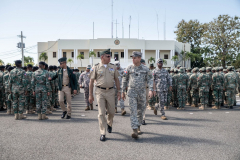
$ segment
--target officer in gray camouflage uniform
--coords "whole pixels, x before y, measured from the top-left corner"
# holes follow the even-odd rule
[[[153,92],[153,81],[151,73],[147,67],[140,63],[142,54],[141,52],[134,51],[131,56],[133,60],[133,65],[128,66],[124,72],[125,72],[122,82],[122,99],[125,100],[125,95],[124,90],[127,86],[128,84],[128,90],[127,94],[129,98],[129,107],[131,112],[130,113],[131,126],[133,130],[132,137],[133,138],[138,138],[138,134],[141,134],[140,127],[142,123],[143,117],[143,111],[145,110],[146,104],[146,83],[148,84],[149,88],[149,96],[152,97],[153,95],[152,90]]]
[[[91,65],[88,65],[86,69],[87,70],[83,72],[80,76],[78,80],[78,84],[80,85],[80,88],[84,88],[84,96],[87,107],[86,106],[85,111],[90,110],[90,109],[93,110],[93,104],[90,104],[89,101],[89,90],[90,76],[89,78],[90,74]]]
[[[119,74],[118,78],[120,83],[120,87],[122,90],[122,80],[124,73],[124,69],[120,67],[120,64],[118,60],[116,63],[115,61],[116,68],[117,66],[117,72],[118,70]],[[126,111],[124,110],[125,108],[123,99],[121,97],[120,102],[121,114],[122,116],[126,114]],[[118,92],[116,88],[115,82],[114,84],[114,88],[116,89],[115,92],[115,113],[117,113],[118,95],[117,97]]]
[[[160,57],[157,62],[158,67],[152,72],[153,78],[153,85],[154,91],[157,91],[157,93],[159,100],[159,102],[156,106],[155,104],[154,114],[157,115],[157,111],[160,106],[161,118],[161,119],[166,120],[167,120],[167,116],[166,118],[164,110],[164,105],[167,101],[167,96],[169,88],[171,90],[172,90],[172,78],[167,71],[163,68],[162,69],[163,63],[163,61]],[[167,87],[168,85],[169,87],[168,89]]]

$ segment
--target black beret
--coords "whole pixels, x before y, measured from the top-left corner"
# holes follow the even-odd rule
[[[33,67],[32,64],[28,64],[27,67]]]
[[[65,57],[63,57],[58,60],[59,63],[64,62],[68,61],[67,60],[67,58]]]
[[[57,69],[57,66],[54,65],[53,68],[54,70]]]
[[[0,67],[2,69],[4,69],[6,67],[3,65],[1,66]]]
[[[26,67],[25,65],[23,68],[24,70],[28,68]]]
[[[21,64],[23,62],[21,60],[17,60],[16,59],[15,64]]]
[[[9,66],[7,70],[10,72],[13,68],[14,70],[14,67]]]
[[[39,65],[45,65],[45,62],[41,61],[40,60]]]
[[[12,66],[10,65],[6,65],[6,67],[4,68],[8,69],[8,67]]]

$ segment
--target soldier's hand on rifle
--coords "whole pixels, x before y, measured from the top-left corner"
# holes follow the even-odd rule
[[[125,100],[125,94],[126,93],[122,92],[122,99]]]
[[[33,96],[35,96],[35,92],[33,92]]]

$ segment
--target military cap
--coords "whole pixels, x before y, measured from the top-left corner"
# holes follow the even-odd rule
[[[145,60],[143,59],[140,60],[141,63],[145,63]]]
[[[152,64],[150,64],[150,67],[154,67],[154,65]]]
[[[216,67],[212,68],[212,71],[215,71],[217,69],[215,68],[219,68],[219,67]]]
[[[45,62],[41,61],[40,60],[39,65],[45,65]]]
[[[50,69],[48,70],[52,70],[53,68],[53,66],[51,64],[48,68]]]
[[[120,66],[120,62],[119,61],[115,61],[114,65],[115,64],[118,68]],[[90,67],[91,67],[91,66],[90,65]]]
[[[59,63],[64,62],[68,61],[67,60],[67,58],[65,57],[63,57],[59,59],[58,60]]]
[[[201,70],[202,72],[206,72],[206,68],[204,67],[202,67]]]
[[[179,70],[179,72],[184,73],[185,69],[184,67],[180,67]]]
[[[7,69],[9,72],[13,69],[15,69],[13,67],[9,66]]]
[[[23,62],[21,60],[17,60],[16,59],[15,64],[21,64]]]
[[[198,72],[199,71],[198,67],[197,67],[193,69],[193,72]]]
[[[166,68],[166,71],[170,71],[170,69],[168,68]]]
[[[101,52],[100,51],[100,56],[104,55],[105,54],[109,54],[110,56],[111,52],[110,49],[106,49],[108,50],[105,50]]]
[[[4,69],[5,67],[6,66],[2,65],[1,64],[0,69]]]
[[[163,59],[159,58],[157,62],[158,63],[163,63]]]
[[[230,71],[234,68],[232,66],[228,66],[227,69],[227,70],[231,70]]]
[[[206,67],[206,70],[210,70],[211,72],[212,68],[210,67]]]
[[[223,69],[224,72],[227,72],[227,69]]]
[[[54,70],[57,69],[57,66],[54,65],[53,68]]]
[[[181,65],[177,65],[177,67],[181,67]]]
[[[5,69],[9,69],[7,68],[11,66],[12,65],[6,65]]]
[[[142,53],[137,51],[133,51],[131,56],[129,57],[142,57]]]
[[[23,69],[26,70],[27,68],[28,67],[24,66]]]
[[[27,67],[33,67],[32,64],[28,64]]]

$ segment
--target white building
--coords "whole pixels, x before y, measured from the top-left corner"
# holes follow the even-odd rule
[[[89,52],[94,51],[97,56],[93,58],[93,64],[99,63],[100,61],[99,53],[104,50],[110,48],[112,53],[111,63],[115,61],[115,60],[120,61],[121,66],[124,68],[133,63],[130,56],[133,51],[139,51],[143,54],[142,58],[146,60],[146,65],[149,65],[148,60],[151,57],[155,58],[155,64],[158,58],[166,59],[167,64],[163,67],[173,67],[179,64],[183,65],[180,52],[184,50],[187,52],[190,51],[190,44],[186,44],[172,40],[154,40],[132,39],[123,39],[101,38],[98,39],[63,39],[56,41],[38,42],[38,57],[42,52],[46,52],[48,56],[48,60],[45,62],[49,65],[55,65],[59,66],[58,59],[64,57],[70,58],[74,61],[70,64],[67,65],[73,68],[77,68],[80,70],[85,70],[86,65],[92,65],[92,57],[89,58]],[[179,60],[175,62],[171,60],[174,55],[179,55]],[[80,54],[84,55],[84,59],[79,60],[76,56]],[[186,63],[186,67],[190,67],[190,63],[188,60]]]

